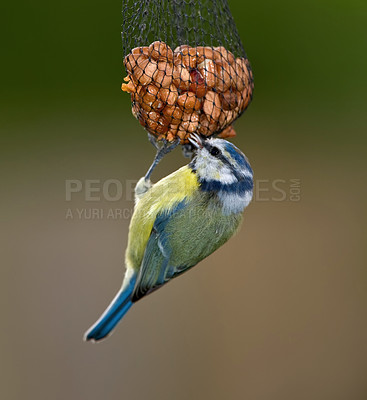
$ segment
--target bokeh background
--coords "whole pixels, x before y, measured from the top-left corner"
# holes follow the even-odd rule
[[[130,311],[113,336],[99,345],[82,342],[83,333],[104,309],[120,286],[129,218],[87,218],[88,214],[78,218],[76,209],[129,210],[133,207],[129,184],[143,175],[154,154],[143,130],[130,113],[128,96],[119,90],[123,75],[120,30],[122,18],[120,1],[68,0],[59,3],[40,1],[2,2],[1,96],[0,195],[1,260],[0,398],[8,400],[151,399],[361,400],[367,398],[367,333],[366,180],[367,2],[360,0],[228,1],[256,76],[254,101],[235,126],[239,136],[233,141],[249,156],[257,179],[255,200],[246,212],[245,222],[239,234],[199,266],[142,301]],[[110,202],[100,193],[100,201],[86,201],[84,188],[67,202],[64,183],[69,180],[97,180],[97,188],[110,178],[121,181],[125,190],[121,200]],[[163,161],[153,178],[157,179],[187,162],[177,150]],[[291,184],[294,190],[301,193],[299,201],[291,201]],[[69,207],[75,218],[66,218]]]

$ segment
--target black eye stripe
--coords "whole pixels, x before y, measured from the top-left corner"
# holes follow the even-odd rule
[[[218,147],[212,146],[209,149],[209,153],[213,156],[215,157],[221,155],[221,153],[220,149],[216,148]]]

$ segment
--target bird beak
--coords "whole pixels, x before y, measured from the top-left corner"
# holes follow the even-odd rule
[[[199,135],[195,133],[191,133],[190,137],[188,139],[192,145],[198,149],[202,149],[203,148],[203,144],[202,140]]]

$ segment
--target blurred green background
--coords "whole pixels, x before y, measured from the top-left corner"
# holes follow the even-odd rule
[[[98,188],[108,179],[116,179],[128,185],[143,175],[154,154],[143,130],[131,115],[128,96],[120,91],[122,76],[121,32],[121,2],[69,1],[54,3],[41,0],[34,2],[4,2],[1,6],[2,54],[0,171],[1,175],[1,264],[0,399],[10,399],[164,399],[355,400],[367,399],[366,369],[367,365],[366,178],[367,2],[359,0],[228,1],[255,75],[255,95],[252,105],[235,125],[238,135],[233,141],[248,155],[254,169],[258,186],[253,204],[247,209],[241,233],[199,266],[132,308],[113,336],[99,345],[82,342],[82,334],[99,315],[119,288],[129,219],[77,218],[76,209],[132,209],[133,203],[126,191],[121,201],[86,201],[84,190],[65,200],[65,180],[99,180]],[[187,162],[177,150],[163,161],[154,176],[155,180]],[[299,179],[300,201],[291,201],[291,179]],[[286,194],[285,200],[275,188],[274,179]],[[65,218],[69,207],[74,212],[74,219]]]

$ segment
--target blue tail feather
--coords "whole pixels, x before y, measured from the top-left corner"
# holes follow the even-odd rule
[[[134,287],[135,283],[135,279],[132,278],[127,286],[124,285],[123,287],[114,298],[109,306],[95,324],[85,333],[84,338],[87,341],[91,340],[98,341],[106,337],[115,327],[122,318],[127,312],[133,304],[131,300],[132,294]]]

